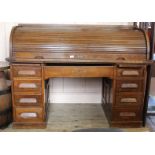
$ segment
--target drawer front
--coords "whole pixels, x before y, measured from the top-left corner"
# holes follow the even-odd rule
[[[41,106],[42,104],[42,96],[40,95],[14,95],[14,104],[17,106]]]
[[[34,79],[36,80],[30,79],[32,80],[28,79],[20,79],[12,81],[14,82],[14,91],[17,92],[31,92],[40,93],[41,91],[41,80],[39,79]]]
[[[132,91],[131,92],[135,91],[136,92],[143,91],[143,89],[144,83],[142,81],[144,80],[117,80],[116,85],[116,87],[117,91],[124,92],[130,91],[128,92]]]
[[[31,65],[27,66],[16,66],[18,65],[12,67],[13,71],[13,76],[16,77],[40,77],[41,75],[41,67],[37,66],[39,67],[35,66],[29,66]]]
[[[124,53],[126,54],[121,54],[116,52],[114,53],[105,53],[101,51],[90,52],[89,50],[87,51],[83,50],[83,52],[75,50],[76,52],[72,52],[75,51],[73,50],[70,52],[64,51],[63,49],[63,52],[59,51],[54,52],[45,52],[44,50],[41,52],[36,51],[30,52],[23,52],[17,51],[19,52],[13,52],[13,58],[18,59],[16,60],[25,59],[33,59],[38,60],[36,59],[43,61],[46,59],[52,59],[61,61],[60,60],[60,59],[63,60],[65,59],[73,61],[80,60],[93,60],[91,61],[98,60],[103,62],[122,61],[120,62],[125,61],[123,62],[130,61],[131,63],[131,59],[133,61],[141,60],[145,60],[146,58],[145,52],[144,54],[135,54],[137,53],[130,54]]]
[[[113,109],[112,117],[112,121],[141,121],[142,119],[142,110],[139,108],[129,108],[123,109],[125,108],[121,109],[122,108],[118,109]]]
[[[44,69],[44,73],[45,79],[46,79],[50,77],[63,77],[61,76],[66,77],[108,77],[112,78],[114,75],[114,67],[112,66],[96,66],[98,67],[92,66],[45,66]]]
[[[118,68],[117,71],[117,76],[120,77],[143,77],[144,75],[144,68],[142,67],[138,68]]]
[[[36,122],[42,122],[43,120],[43,110],[40,108],[15,108],[15,120],[13,121],[18,122],[28,122],[30,123],[33,122],[31,123]]]
[[[116,96],[116,101],[115,105],[118,106],[132,106],[143,105],[143,98],[144,98],[142,94],[143,93],[126,93],[122,92],[124,93],[117,93]]]

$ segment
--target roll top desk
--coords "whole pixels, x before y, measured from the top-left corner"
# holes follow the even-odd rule
[[[55,77],[66,77],[70,78],[79,77],[79,78],[84,77],[88,78],[93,77],[98,77],[103,78],[103,108],[109,121],[110,126],[115,127],[133,127],[142,126],[144,113],[143,113],[145,102],[144,103],[147,77],[147,67],[149,63],[149,42],[147,34],[142,30],[126,26],[113,26],[91,25],[27,25],[23,24],[17,26],[12,29],[10,40],[10,62],[11,66],[12,88],[13,110],[13,127],[20,128],[45,128],[48,116],[48,79]]]

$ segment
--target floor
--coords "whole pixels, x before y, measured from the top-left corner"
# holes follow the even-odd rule
[[[148,112],[147,120],[146,118],[147,122],[146,120],[147,125],[150,129],[151,131],[155,131],[155,96],[151,96],[150,94],[149,100],[148,109],[147,114]]]
[[[13,129],[11,124],[8,128],[0,131],[7,132],[15,132],[20,131],[20,132],[24,131],[28,132],[39,131],[45,132],[46,131],[59,131],[64,132],[68,131],[70,132],[78,129],[89,128],[109,128],[109,125],[102,108],[100,104],[50,104],[50,110],[48,124],[46,129]],[[143,128],[131,128],[123,129],[123,131],[149,131],[149,128],[145,127],[141,127]]]
[[[155,132],[155,115],[151,116],[152,115],[148,115],[146,121],[146,123],[147,127],[151,130],[149,131]]]
[[[151,96],[150,94],[149,98],[148,107],[147,113],[151,113],[150,114],[152,113],[155,114],[155,96]]]

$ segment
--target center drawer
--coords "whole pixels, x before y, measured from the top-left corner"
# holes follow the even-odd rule
[[[43,120],[43,112],[42,108],[15,108],[15,121],[18,122],[27,122],[31,123],[36,122],[42,122]]]
[[[13,81],[14,89],[15,92],[29,92],[40,93],[41,91],[41,87],[42,89],[41,84],[41,79],[17,79]]]
[[[45,79],[47,79],[51,77],[106,77],[113,78],[114,74],[114,67],[112,66],[44,66],[44,75]]]

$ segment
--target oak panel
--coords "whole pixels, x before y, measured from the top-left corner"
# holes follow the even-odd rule
[[[16,77],[28,77],[26,78],[31,77],[40,77],[41,75],[41,67],[33,65],[15,65],[14,67],[14,64],[12,68],[13,74],[13,76]]]
[[[140,106],[143,106],[143,100],[144,98],[143,93],[137,93],[129,92],[131,93],[127,92],[122,92],[120,93],[116,93],[116,101],[115,106],[121,106],[127,108],[125,107],[132,106],[138,106],[136,105]]]
[[[41,91],[42,86],[41,85],[41,79],[30,79],[24,78],[26,79],[17,79],[13,81],[14,91],[17,92],[21,93],[22,92],[31,92],[40,93]]]
[[[31,106],[41,106],[43,104],[42,101],[42,96],[40,95],[26,95],[28,94],[23,95],[19,95],[15,94],[14,97],[14,104],[17,106],[28,106],[26,107]]]
[[[92,67],[86,66],[45,66],[44,69],[44,78],[47,79],[51,77],[106,77],[113,78],[114,74],[114,67],[112,66],[96,66],[98,67],[94,66],[90,66]]]
[[[126,108],[117,108],[113,109],[112,116],[112,121],[117,121],[115,122],[119,121],[123,121],[121,122],[126,121],[130,121],[131,125],[133,123],[131,122],[138,121],[142,120],[142,110],[138,107],[134,108],[132,107],[128,107]]]
[[[139,92],[143,91],[144,87],[144,83],[143,80],[135,80],[131,78],[132,79],[128,79],[118,80],[116,82],[116,87],[117,91],[124,92]]]
[[[127,67],[125,68],[118,68],[117,71],[117,76],[120,77],[143,77],[144,75],[144,68],[142,67]]]
[[[30,122],[28,123],[37,122],[41,122],[44,120],[43,116],[43,112],[42,108],[16,108],[14,109],[15,113],[15,116],[14,121],[17,122]]]

